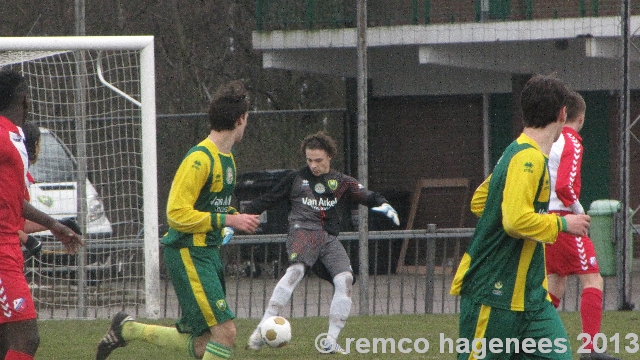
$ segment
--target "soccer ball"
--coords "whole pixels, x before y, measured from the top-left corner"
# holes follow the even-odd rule
[[[264,342],[271,347],[275,347],[277,348],[285,346],[290,342],[292,335],[291,330],[291,326],[288,320],[280,316],[274,316],[265,320],[260,329],[261,336]]]

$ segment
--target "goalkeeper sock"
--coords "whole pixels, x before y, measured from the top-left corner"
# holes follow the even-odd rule
[[[330,306],[329,323],[328,335],[336,340],[344,327],[350,311],[352,303],[351,294],[353,277],[350,272],[342,272],[334,277],[333,281],[335,289],[333,298]]]
[[[203,360],[228,359],[229,359],[232,351],[230,348],[218,343],[211,341],[210,340],[207,344],[205,353],[202,359]]]
[[[34,357],[28,354],[16,351],[17,350],[8,350],[4,358],[6,360],[34,360]]]
[[[143,340],[149,343],[162,347],[171,348],[184,351],[191,355],[193,354],[193,338],[191,334],[185,334],[179,333],[175,327],[170,327],[154,325],[150,325],[133,321],[126,321],[122,327],[122,336],[126,341],[135,340]]]
[[[596,288],[590,287],[588,288],[584,288],[581,296],[580,311],[582,323],[582,328],[583,332],[589,334],[592,340],[596,334],[600,332],[601,321],[602,317],[602,291]],[[593,341],[585,346],[586,349],[593,349]]]
[[[267,319],[270,317],[279,315],[279,314],[284,306],[289,300],[296,286],[297,286],[304,276],[304,265],[300,263],[296,263],[290,266],[289,266],[284,276],[280,280],[275,287],[264,315],[258,327]]]

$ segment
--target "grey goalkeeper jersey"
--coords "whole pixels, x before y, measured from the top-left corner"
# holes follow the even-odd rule
[[[340,216],[336,208],[338,204],[347,205],[361,204],[370,207],[378,206],[388,201],[378,193],[363,188],[355,178],[349,176],[333,170],[326,174],[316,177],[306,165],[305,167],[286,176],[269,192],[259,197],[246,206],[244,213],[259,214],[282,201],[288,201],[290,208],[288,220],[290,228],[300,228],[312,230],[323,230],[332,235],[338,235],[340,227]]]

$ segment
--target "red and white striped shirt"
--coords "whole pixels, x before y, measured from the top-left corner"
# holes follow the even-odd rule
[[[0,174],[2,174],[2,186],[0,186],[0,243],[5,243],[18,242],[18,230],[22,230],[24,226],[24,220],[22,216],[23,206],[23,202],[27,193],[27,189],[25,184],[27,164],[27,152],[23,141],[24,137],[21,129],[16,126],[7,118],[0,116]]]
[[[549,167],[551,187],[551,192],[549,206],[549,211],[567,211],[575,213],[580,211],[584,212],[579,201],[581,186],[581,167],[583,152],[582,140],[577,131],[565,125],[559,138],[552,146],[549,156]]]

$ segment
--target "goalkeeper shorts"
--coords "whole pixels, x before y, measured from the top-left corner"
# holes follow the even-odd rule
[[[321,261],[324,265],[331,279],[342,272],[353,272],[348,254],[336,236],[328,234],[325,230],[313,230],[298,228],[290,229],[286,245],[290,263],[300,262],[304,264],[306,268],[312,267],[317,261]]]

